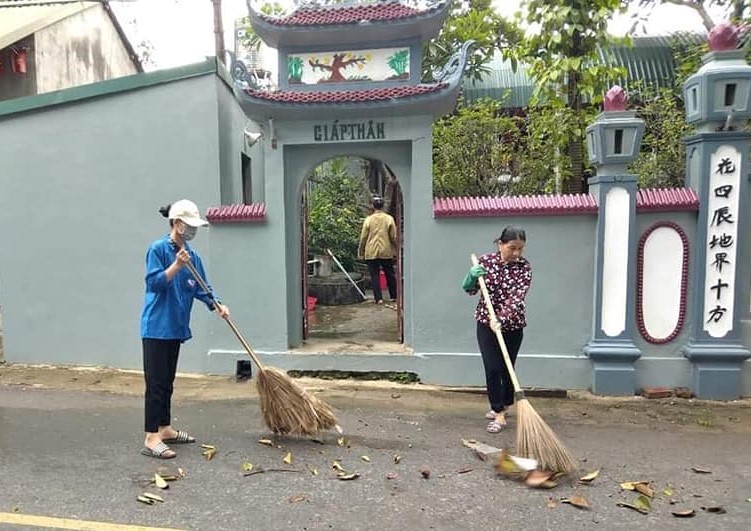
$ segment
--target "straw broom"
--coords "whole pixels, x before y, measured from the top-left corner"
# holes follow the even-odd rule
[[[514,388],[514,397],[517,409],[517,415],[518,419],[516,437],[516,448],[519,456],[536,459],[542,469],[554,472],[568,473],[577,469],[577,462],[575,458],[535,410],[526,398],[517,377],[502,335],[500,324],[497,319],[484,278],[480,276],[478,280],[483,299],[488,311],[491,322],[491,327],[494,331],[503,355],[503,358]],[[473,265],[479,265],[476,255],[472,253],[471,258]]]
[[[259,370],[256,382],[259,395],[262,415],[266,426],[276,434],[305,436],[314,435],[323,430],[334,428],[341,433],[334,414],[330,407],[323,401],[307,392],[282,370],[272,367],[265,367],[232,320],[227,317],[226,321]],[[214,305],[218,304],[213,294],[189,260],[186,264],[191,274],[202,289],[211,296]]]

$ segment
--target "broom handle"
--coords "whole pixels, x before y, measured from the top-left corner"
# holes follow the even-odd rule
[[[237,338],[245,349],[248,354],[262,372],[264,367],[258,357],[232,320],[228,317],[224,319],[232,330]],[[195,268],[191,261],[185,263],[191,274],[203,291],[204,291],[210,296],[215,308],[217,307],[218,303],[211,289],[207,285]]]
[[[483,299],[489,314],[491,328],[495,333],[502,352],[504,361],[513,385],[516,394],[522,391],[516,375],[504,340],[502,334],[492,302],[483,276],[479,276],[478,281]],[[479,265],[479,262],[475,254],[471,254],[471,260],[473,265]]]

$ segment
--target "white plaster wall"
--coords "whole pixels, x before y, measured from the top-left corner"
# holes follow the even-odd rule
[[[101,5],[88,9],[41,30],[35,34],[35,50],[37,85],[37,94],[119,77],[136,73],[136,67],[128,56],[127,51],[110,18]]]

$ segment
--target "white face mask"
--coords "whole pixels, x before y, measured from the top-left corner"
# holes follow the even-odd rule
[[[182,224],[182,230],[180,233],[184,241],[188,241],[192,240],[195,236],[197,232],[197,227],[193,227],[186,224]]]

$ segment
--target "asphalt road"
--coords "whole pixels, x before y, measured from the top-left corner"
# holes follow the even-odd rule
[[[296,530],[509,529],[549,530],[588,529],[622,530],[749,529],[751,525],[751,412],[748,407],[733,412],[732,423],[664,421],[675,415],[664,401],[642,401],[626,421],[609,406],[604,408],[532,399],[552,427],[582,461],[582,474],[600,469],[599,475],[590,485],[568,480],[551,490],[534,489],[496,474],[490,461],[483,461],[461,443],[464,438],[500,447],[513,446],[514,425],[500,435],[485,434],[484,399],[478,395],[404,393],[333,394],[328,398],[345,430],[343,447],[335,434],[325,434],[320,441],[279,438],[272,447],[257,442],[270,436],[262,423],[255,398],[181,402],[174,407],[175,423],[217,449],[214,459],[206,460],[199,444],[176,447],[178,458],[161,462],[140,455],[143,404],[138,397],[91,391],[43,390],[0,385],[0,529],[86,529],[131,531],[148,527],[197,530],[291,529]],[[616,505],[634,500],[638,494],[620,489],[620,482],[649,480],[655,492],[648,515]],[[186,473],[162,491],[147,482],[161,465]],[[144,491],[160,494],[166,501],[149,506],[135,500]],[[560,501],[573,496],[585,496],[592,510],[582,510]],[[336,478],[333,462],[360,477],[346,481]],[[692,519],[675,518],[670,512],[689,507],[697,512]],[[727,415],[723,405],[704,407],[701,419],[716,409],[716,419]],[[243,476],[244,462],[268,472]],[[709,513],[701,507],[723,507],[724,513]],[[291,465],[282,461],[290,453]],[[427,467],[428,479],[420,472]]]

